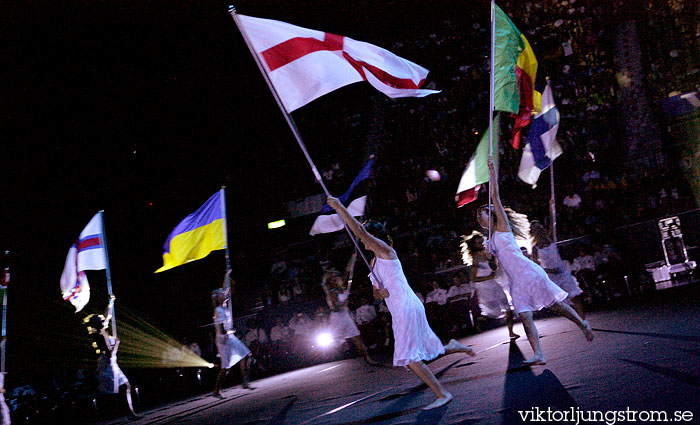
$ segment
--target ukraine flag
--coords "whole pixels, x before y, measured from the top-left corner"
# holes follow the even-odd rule
[[[186,263],[204,258],[212,251],[226,248],[224,192],[223,187],[196,211],[188,216],[174,228],[166,240],[163,247],[163,255],[164,265],[155,272],[161,272]]]

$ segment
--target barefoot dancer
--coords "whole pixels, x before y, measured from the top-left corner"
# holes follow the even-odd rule
[[[326,299],[328,306],[331,311],[329,318],[329,323],[334,338],[350,340],[362,355],[368,364],[375,364],[375,362],[371,359],[357,327],[349,312],[348,303],[352,281],[352,275],[357,254],[353,253],[347,266],[345,276],[343,276],[336,270],[330,270],[325,273],[322,283],[322,286],[326,295]],[[347,280],[347,287],[344,286]]]
[[[520,336],[514,333],[513,328],[514,314],[503,288],[496,278],[497,266],[495,257],[485,249],[483,234],[475,230],[471,235],[464,237],[461,245],[464,263],[471,266],[470,271],[470,277],[476,291],[482,316],[497,319],[505,316],[509,336],[513,341]]]
[[[436,378],[423,361],[431,360],[443,355],[459,352],[474,355],[474,351],[452,339],[445,347],[429,326],[426,318],[424,306],[409,286],[396,253],[391,246],[392,242],[381,224],[374,222],[368,224],[366,229],[354,218],[336,198],[328,197],[328,204],[337,211],[351,230],[375,256],[372,263],[374,273],[370,275],[375,296],[385,300],[392,317],[392,327],[395,341],[393,362],[394,366],[406,366],[422,380],[436,394],[436,400],[423,408],[428,409],[439,407],[451,401],[453,397]],[[376,278],[386,287],[380,290]]]
[[[216,344],[221,363],[221,369],[218,375],[212,395],[218,398],[223,398],[221,392],[221,388],[230,368],[240,361],[241,363],[241,369],[242,387],[248,389],[254,389],[248,385],[248,362],[252,352],[234,335],[233,324],[230,310],[227,304],[230,300],[230,288],[221,288],[212,291],[212,299],[214,306],[214,322],[216,333]],[[226,274],[230,274],[230,269]]]
[[[523,255],[515,240],[515,236],[526,240],[529,235],[529,223],[526,216],[509,209],[504,208],[501,202],[498,183],[493,159],[489,159],[490,182],[493,207],[490,215],[487,207],[480,208],[477,212],[477,219],[483,228],[489,229],[489,214],[492,221],[493,236],[489,242],[489,248],[501,263],[511,282],[511,294],[515,311],[521,319],[534,354],[532,358],[524,361],[525,365],[545,364],[546,360],[540,344],[538,332],[533,319],[533,312],[547,307],[574,322],[582,331],[589,342],[594,338],[590,325],[585,321],[568,305],[560,302],[567,298],[567,293],[555,285],[547,276],[546,272],[538,265]]]

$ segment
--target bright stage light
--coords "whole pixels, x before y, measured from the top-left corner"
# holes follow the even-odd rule
[[[279,220],[277,221],[271,222],[267,224],[268,229],[273,229],[280,228],[286,225],[286,224],[285,220]]]
[[[119,350],[121,366],[129,368],[180,368],[184,367],[201,368],[210,368],[215,365],[203,359],[184,345],[134,313],[124,306],[120,306],[118,316],[121,320],[118,324],[120,343]]]
[[[322,332],[324,333],[320,333],[317,337],[317,342],[320,347],[326,347],[332,344],[333,342],[333,338],[331,334],[327,332]]]

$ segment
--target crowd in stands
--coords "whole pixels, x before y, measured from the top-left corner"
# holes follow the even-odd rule
[[[565,153],[555,161],[555,178],[558,240],[569,240],[587,237],[583,246],[568,250],[572,261],[580,249],[594,250],[590,236],[599,244],[611,247],[610,232],[615,228],[694,209],[694,198],[676,164],[669,162],[656,170],[622,166],[625,153],[624,136],[618,112],[615,72],[612,59],[618,15],[594,1],[550,1],[540,2],[505,2],[499,6],[511,13],[517,26],[522,28],[539,60],[537,88],[543,90],[544,76],[549,76],[561,118],[558,139]],[[392,50],[404,57],[429,57],[435,86],[443,92],[409,104],[386,100],[387,109],[379,119],[382,132],[369,197],[371,217],[386,219],[412,285],[418,292],[431,283],[432,276],[461,266],[458,247],[459,237],[475,227],[471,205],[457,210],[454,201],[456,183],[486,124],[484,105],[488,103],[488,58],[482,50],[488,41],[488,26],[479,24],[482,14],[476,10],[466,12],[472,19],[442,22],[442,32],[428,33],[413,40],[393,41]],[[319,296],[320,263],[334,256],[326,251],[349,246],[344,235],[333,248],[312,240],[313,249],[293,248],[282,251],[272,267],[270,283],[277,298],[264,301],[269,305],[286,305],[302,296],[312,299]],[[502,168],[502,197],[511,207],[534,218],[547,220],[549,192],[548,170],[543,173],[537,188],[531,188],[516,177],[521,153],[503,140],[500,148]],[[328,183],[344,187],[354,177],[356,162],[344,163],[335,157],[323,174]],[[439,182],[425,176],[428,169],[436,169],[441,175]],[[502,127],[502,139],[509,139],[509,128]],[[357,117],[349,116],[337,119],[352,121]]]

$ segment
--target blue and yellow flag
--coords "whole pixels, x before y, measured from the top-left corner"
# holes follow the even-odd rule
[[[193,261],[204,258],[212,251],[226,248],[224,201],[223,189],[221,189],[196,211],[188,216],[174,228],[166,240],[163,247],[163,253],[164,265],[155,272],[157,273]]]

